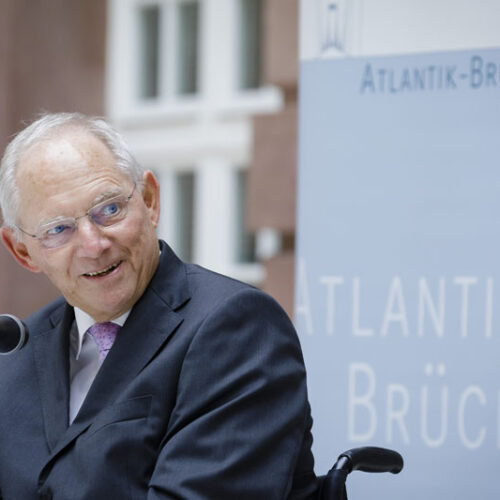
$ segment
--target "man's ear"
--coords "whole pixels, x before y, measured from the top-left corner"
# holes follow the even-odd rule
[[[160,214],[160,190],[158,181],[155,176],[151,171],[146,171],[143,176],[143,182],[142,193],[143,199],[148,211],[154,227],[157,227]]]
[[[0,230],[0,235],[4,245],[18,263],[27,270],[37,273],[41,272],[38,266],[35,265],[31,257],[25,244],[18,240],[13,229],[8,227],[2,227]]]

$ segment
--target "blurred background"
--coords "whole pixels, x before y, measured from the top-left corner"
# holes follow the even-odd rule
[[[157,174],[162,188],[162,217],[158,232],[185,261],[192,261],[263,288],[277,298],[291,316],[293,305],[296,175],[298,42],[298,0],[71,0],[0,0],[0,145],[2,152],[9,140],[40,112],[76,111],[105,117],[125,135],[141,164]],[[21,269],[0,245],[0,311],[25,317],[58,295],[46,278]]]

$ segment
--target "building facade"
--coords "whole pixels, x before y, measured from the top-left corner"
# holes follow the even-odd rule
[[[182,258],[264,288],[275,294],[291,313],[293,282],[293,266],[290,252],[293,248],[295,210],[297,38],[298,4],[293,0],[111,0],[108,4],[107,89],[107,114],[115,125],[124,133],[141,163],[156,172],[162,187],[162,212],[159,235],[169,242]]]
[[[7,0],[0,5],[0,45],[4,77],[0,81],[0,98],[5,112],[0,119],[1,146],[39,111],[76,111],[107,116],[126,136],[140,162],[158,175],[162,189],[162,217],[158,232],[183,258],[266,289],[282,303],[291,315],[293,299],[293,248],[295,211],[297,38],[298,0],[81,0],[73,2],[50,0],[41,5],[24,0]],[[58,294],[44,277],[22,270],[5,251],[0,247],[0,310],[26,316]]]

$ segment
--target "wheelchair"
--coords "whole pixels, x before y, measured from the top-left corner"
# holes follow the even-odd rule
[[[355,470],[374,473],[387,472],[398,474],[403,468],[403,458],[398,452],[389,449],[376,447],[362,447],[348,450],[340,454],[334,465],[326,475],[318,477],[320,483],[318,500],[347,500],[346,485],[346,480],[349,473]]]

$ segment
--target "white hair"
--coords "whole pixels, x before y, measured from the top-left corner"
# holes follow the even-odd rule
[[[75,127],[90,132],[107,146],[115,159],[117,168],[139,186],[142,182],[143,170],[134,157],[124,139],[114,128],[101,118],[88,116],[78,113],[55,113],[51,114],[44,114],[15,136],[8,145],[0,164],[0,208],[3,215],[4,225],[17,229],[18,218],[21,202],[20,195],[16,180],[16,173],[21,155],[36,143],[52,135],[64,128]]]

